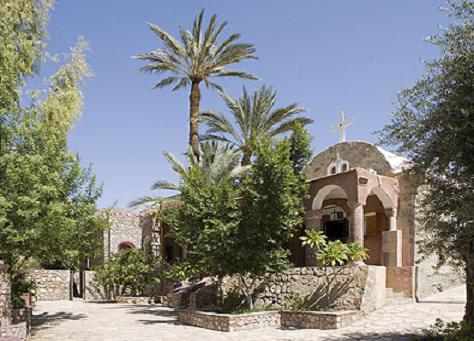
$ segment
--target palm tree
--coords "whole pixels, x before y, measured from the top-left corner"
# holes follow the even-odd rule
[[[252,155],[257,142],[263,138],[272,138],[292,130],[295,122],[300,122],[303,126],[314,122],[307,117],[301,116],[295,117],[295,115],[307,111],[294,103],[281,108],[273,108],[277,98],[277,92],[272,88],[267,88],[263,86],[250,96],[244,86],[242,96],[236,100],[223,92],[219,92],[221,96],[232,115],[236,124],[235,128],[232,124],[222,113],[210,111],[200,113],[201,120],[209,127],[203,138],[206,140],[217,140],[224,141],[236,146],[243,151],[243,155],[241,163],[244,166],[250,164]]]
[[[191,90],[189,98],[190,103],[189,112],[190,119],[189,128],[189,144],[192,148],[194,155],[199,159],[199,108],[201,96],[200,91],[200,83],[204,82],[207,87],[222,90],[221,86],[211,79],[227,77],[235,77],[247,79],[259,79],[255,76],[244,72],[227,69],[228,65],[241,62],[246,59],[257,59],[254,55],[255,49],[252,44],[235,42],[240,38],[240,34],[233,34],[218,43],[218,39],[228,22],[217,25],[217,15],[212,16],[207,27],[203,33],[202,26],[204,10],[202,10],[194,21],[192,32],[180,26],[180,38],[181,42],[159,27],[153,24],[149,24],[150,29],[156,34],[163,44],[164,48],[135,56],[133,57],[150,63],[140,68],[140,72],[148,72],[160,75],[168,73],[168,77],[162,78],[153,88],[162,88],[168,86],[173,86],[173,91],[190,86]]]
[[[210,183],[218,186],[231,181],[243,175],[249,168],[248,166],[241,166],[239,163],[241,156],[241,151],[231,145],[216,141],[207,141],[200,144],[200,153],[201,157],[197,159],[190,147],[186,154],[187,166],[182,163],[174,154],[166,152],[162,153],[171,165],[174,172],[177,173],[181,180],[179,183],[175,183],[163,180],[157,180],[151,187],[152,190],[171,190],[180,193],[188,178],[192,167],[197,165],[200,169],[205,179]],[[164,200],[170,200],[170,197],[166,198],[155,196],[145,196],[136,199],[129,204],[130,207],[139,208],[157,208]]]

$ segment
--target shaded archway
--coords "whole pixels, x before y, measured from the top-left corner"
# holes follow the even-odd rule
[[[127,241],[123,241],[125,242],[120,242],[118,246],[118,252],[119,252],[130,249],[136,249],[136,247],[133,242]]]
[[[387,212],[391,212],[394,208],[394,202],[382,187],[373,187],[369,193],[366,199],[364,207],[364,245],[368,250],[369,257],[366,261],[367,264],[372,265],[384,265],[383,258],[383,233],[389,230],[390,226],[390,218]]]
[[[331,184],[323,187],[317,193],[312,202],[312,209],[317,212],[321,220],[319,223],[319,229],[325,233],[329,240],[340,240],[344,242],[347,242],[349,238],[349,219],[350,211],[347,204],[348,197],[346,191],[340,186]]]

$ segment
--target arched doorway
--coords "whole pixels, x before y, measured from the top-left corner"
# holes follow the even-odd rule
[[[321,231],[324,232],[330,241],[339,240],[346,243],[349,239],[349,219],[350,211],[347,202],[347,194],[342,187],[335,185],[327,185],[319,190],[313,201],[312,207],[315,212],[316,210],[321,218],[319,226]]]
[[[381,187],[375,187],[370,192],[366,199],[366,203],[364,207],[364,247],[368,249],[368,258],[365,263],[371,265],[383,265],[383,255],[382,244],[383,246],[382,236],[383,232],[389,230],[390,219],[387,215],[387,210],[391,210],[393,206],[391,199]]]

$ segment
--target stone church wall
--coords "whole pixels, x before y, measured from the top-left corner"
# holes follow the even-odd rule
[[[111,253],[115,253],[119,251],[119,245],[122,243],[131,243],[135,247],[140,248],[142,241],[142,230],[139,224],[139,216],[131,210],[115,208],[104,212],[109,216],[110,228],[104,232],[104,261],[108,258]]]
[[[327,175],[327,167],[336,159],[336,153],[340,154],[341,159],[349,162],[349,168],[358,167],[368,169],[373,169],[380,175],[391,175],[391,167],[382,154],[375,145],[369,143],[358,141],[348,141],[350,142],[339,143],[330,147],[316,156],[305,168],[305,173],[308,179],[311,179],[323,177]]]
[[[35,281],[37,286],[36,295],[37,300],[70,300],[72,297],[71,278],[72,274],[70,270],[48,270],[43,269],[39,270],[34,270],[30,271],[31,278]]]

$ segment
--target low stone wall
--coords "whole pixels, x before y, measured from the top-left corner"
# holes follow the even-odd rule
[[[15,324],[22,323],[26,323],[27,334],[28,332],[28,335],[31,329],[32,317],[32,308],[33,307],[29,306],[28,307],[22,308],[13,308],[12,311],[12,322]]]
[[[11,324],[7,326],[3,327],[0,327],[0,338],[3,337],[14,337],[20,340],[25,340],[28,335],[28,330],[26,322],[20,322],[22,323]]]
[[[72,299],[71,276],[71,270],[43,270],[34,270],[30,271],[30,275],[37,285],[36,296],[37,300],[68,300]]]
[[[0,261],[0,328],[10,324],[11,318],[11,284],[10,279],[6,271],[6,267],[3,262]]]
[[[333,312],[311,311],[281,311],[281,326],[285,328],[314,329],[337,329],[349,326],[355,321],[359,319],[360,315],[358,311],[341,311]]]
[[[304,296],[313,294],[324,287],[326,277],[323,269],[315,267],[305,267],[301,268],[293,268],[281,274],[270,274],[265,276],[265,281],[262,281],[261,287],[256,296],[255,307],[271,307],[276,309],[280,309],[284,301],[294,293]],[[369,271],[367,266],[358,266],[345,268],[342,273],[338,275],[336,285],[340,291],[340,295],[334,295],[334,300],[332,305],[335,310],[360,310],[362,303]]]
[[[140,305],[141,304],[145,305],[154,303],[152,298],[150,297],[146,297],[142,296],[138,297],[122,296],[117,296],[116,301],[117,303],[128,304],[136,304]]]
[[[243,314],[232,315],[190,310],[182,310],[178,312],[178,320],[183,323],[197,327],[227,332],[272,327],[280,327],[280,313],[277,311],[271,311]]]

